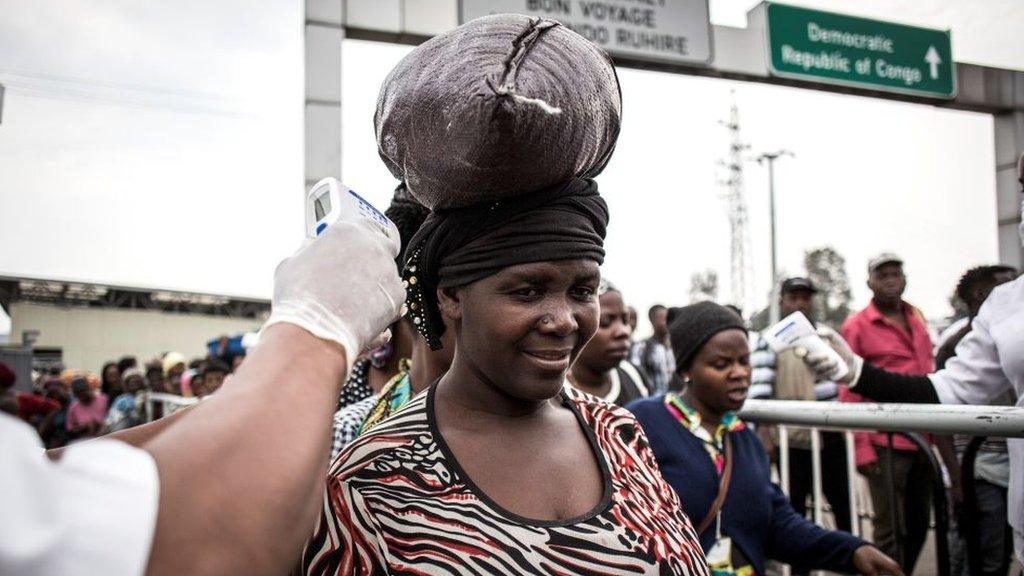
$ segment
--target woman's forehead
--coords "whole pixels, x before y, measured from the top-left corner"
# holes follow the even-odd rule
[[[732,354],[749,352],[749,345],[746,333],[738,329],[727,329],[714,335],[702,348],[702,352],[716,354]]]
[[[515,280],[538,282],[548,282],[558,280],[566,280],[575,282],[584,281],[600,281],[600,269],[597,263],[591,260],[581,259],[577,260],[547,261],[513,265],[505,268],[493,276],[500,281]]]
[[[599,298],[602,310],[602,312],[611,311],[613,310],[623,312],[625,307],[623,298],[619,292],[613,290],[602,294]]]

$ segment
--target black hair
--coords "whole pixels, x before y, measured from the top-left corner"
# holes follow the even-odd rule
[[[6,413],[17,417],[19,413],[19,406],[16,395],[4,395],[0,397],[0,412]]]
[[[70,388],[73,394],[76,388],[80,388],[84,387],[89,390],[88,380],[82,376],[76,376],[71,379]]]
[[[743,314],[742,309],[735,305],[731,304],[725,304],[724,307],[732,311],[738,316],[742,318],[743,318]]]
[[[5,390],[14,386],[16,382],[17,377],[15,373],[7,364],[0,362],[0,390]]]
[[[430,213],[430,210],[418,202],[408,191],[403,182],[396,189],[390,204],[384,213],[396,226],[400,235],[400,250],[396,262],[400,275],[404,267],[408,245]]]
[[[205,377],[208,373],[215,372],[219,372],[225,374],[229,374],[231,371],[227,364],[218,359],[213,359],[208,362],[201,371],[201,375]]]
[[[99,377],[100,375],[101,384],[106,385],[105,379],[105,375],[107,371],[111,366],[118,367],[119,374],[121,371],[119,367],[117,362],[111,361],[107,361],[109,362],[104,363],[100,372]]]
[[[667,310],[666,306],[659,304],[654,304],[649,308],[648,313],[648,319],[652,319],[656,311],[663,310]]]
[[[390,204],[384,213],[397,227],[400,237],[400,250],[395,262],[400,276],[403,271],[407,257],[408,245],[430,213],[430,210],[417,201],[409,192],[405,184],[401,183],[396,188]],[[404,318],[411,327],[415,328],[411,316],[407,314]],[[392,334],[397,332],[397,322],[390,327]]]
[[[680,307],[674,307],[667,308],[666,321],[668,325],[672,324],[680,309]]]
[[[127,370],[131,368],[136,368],[138,364],[137,358],[133,356],[123,356],[117,363],[119,370],[122,374]]]
[[[1010,266],[1004,265],[986,265],[972,268],[968,270],[963,274],[958,283],[955,290],[956,296],[970,307],[980,306],[980,302],[976,303],[972,303],[972,293],[975,288],[982,285],[992,285],[996,283],[995,275],[1003,273],[1017,273],[1016,269]]]

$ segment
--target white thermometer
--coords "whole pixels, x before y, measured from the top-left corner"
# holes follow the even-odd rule
[[[306,203],[306,231],[309,238],[317,238],[330,226],[339,220],[355,220],[361,218],[369,219],[379,227],[397,246],[400,242],[399,233],[396,226],[381,212],[359,195],[334,178],[328,177],[319,181],[308,193]]]

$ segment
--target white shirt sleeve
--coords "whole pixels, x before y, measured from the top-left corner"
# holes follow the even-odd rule
[[[115,440],[94,440],[67,448],[59,461],[53,462],[46,455],[36,432],[23,422],[6,414],[0,414],[0,570],[0,574],[16,576],[42,576],[72,574],[138,575],[145,571],[155,527],[159,493],[159,481],[155,462],[147,452]]]
[[[1001,395],[1012,389],[1012,384],[1005,374],[1000,361],[998,348],[989,328],[987,310],[983,308],[983,312],[974,319],[971,330],[956,347],[956,356],[950,359],[945,368],[929,376],[941,402],[945,404],[988,405]]]

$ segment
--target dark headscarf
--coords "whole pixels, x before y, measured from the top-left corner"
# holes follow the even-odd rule
[[[746,330],[743,320],[730,309],[712,302],[701,302],[696,304],[678,308],[672,308],[669,313],[669,336],[676,362],[677,370],[688,368],[693,359],[704,345],[713,337],[724,330],[733,329]]]
[[[439,338],[445,330],[436,299],[436,289],[462,286],[478,281],[510,266],[536,262],[583,259],[603,263],[604,255],[603,242],[609,217],[607,205],[599,195],[596,183],[587,179],[572,179],[548,189],[490,204],[432,212],[410,243],[411,253],[407,260],[403,277],[406,282],[408,313],[416,327],[433,350],[441,347]]]

